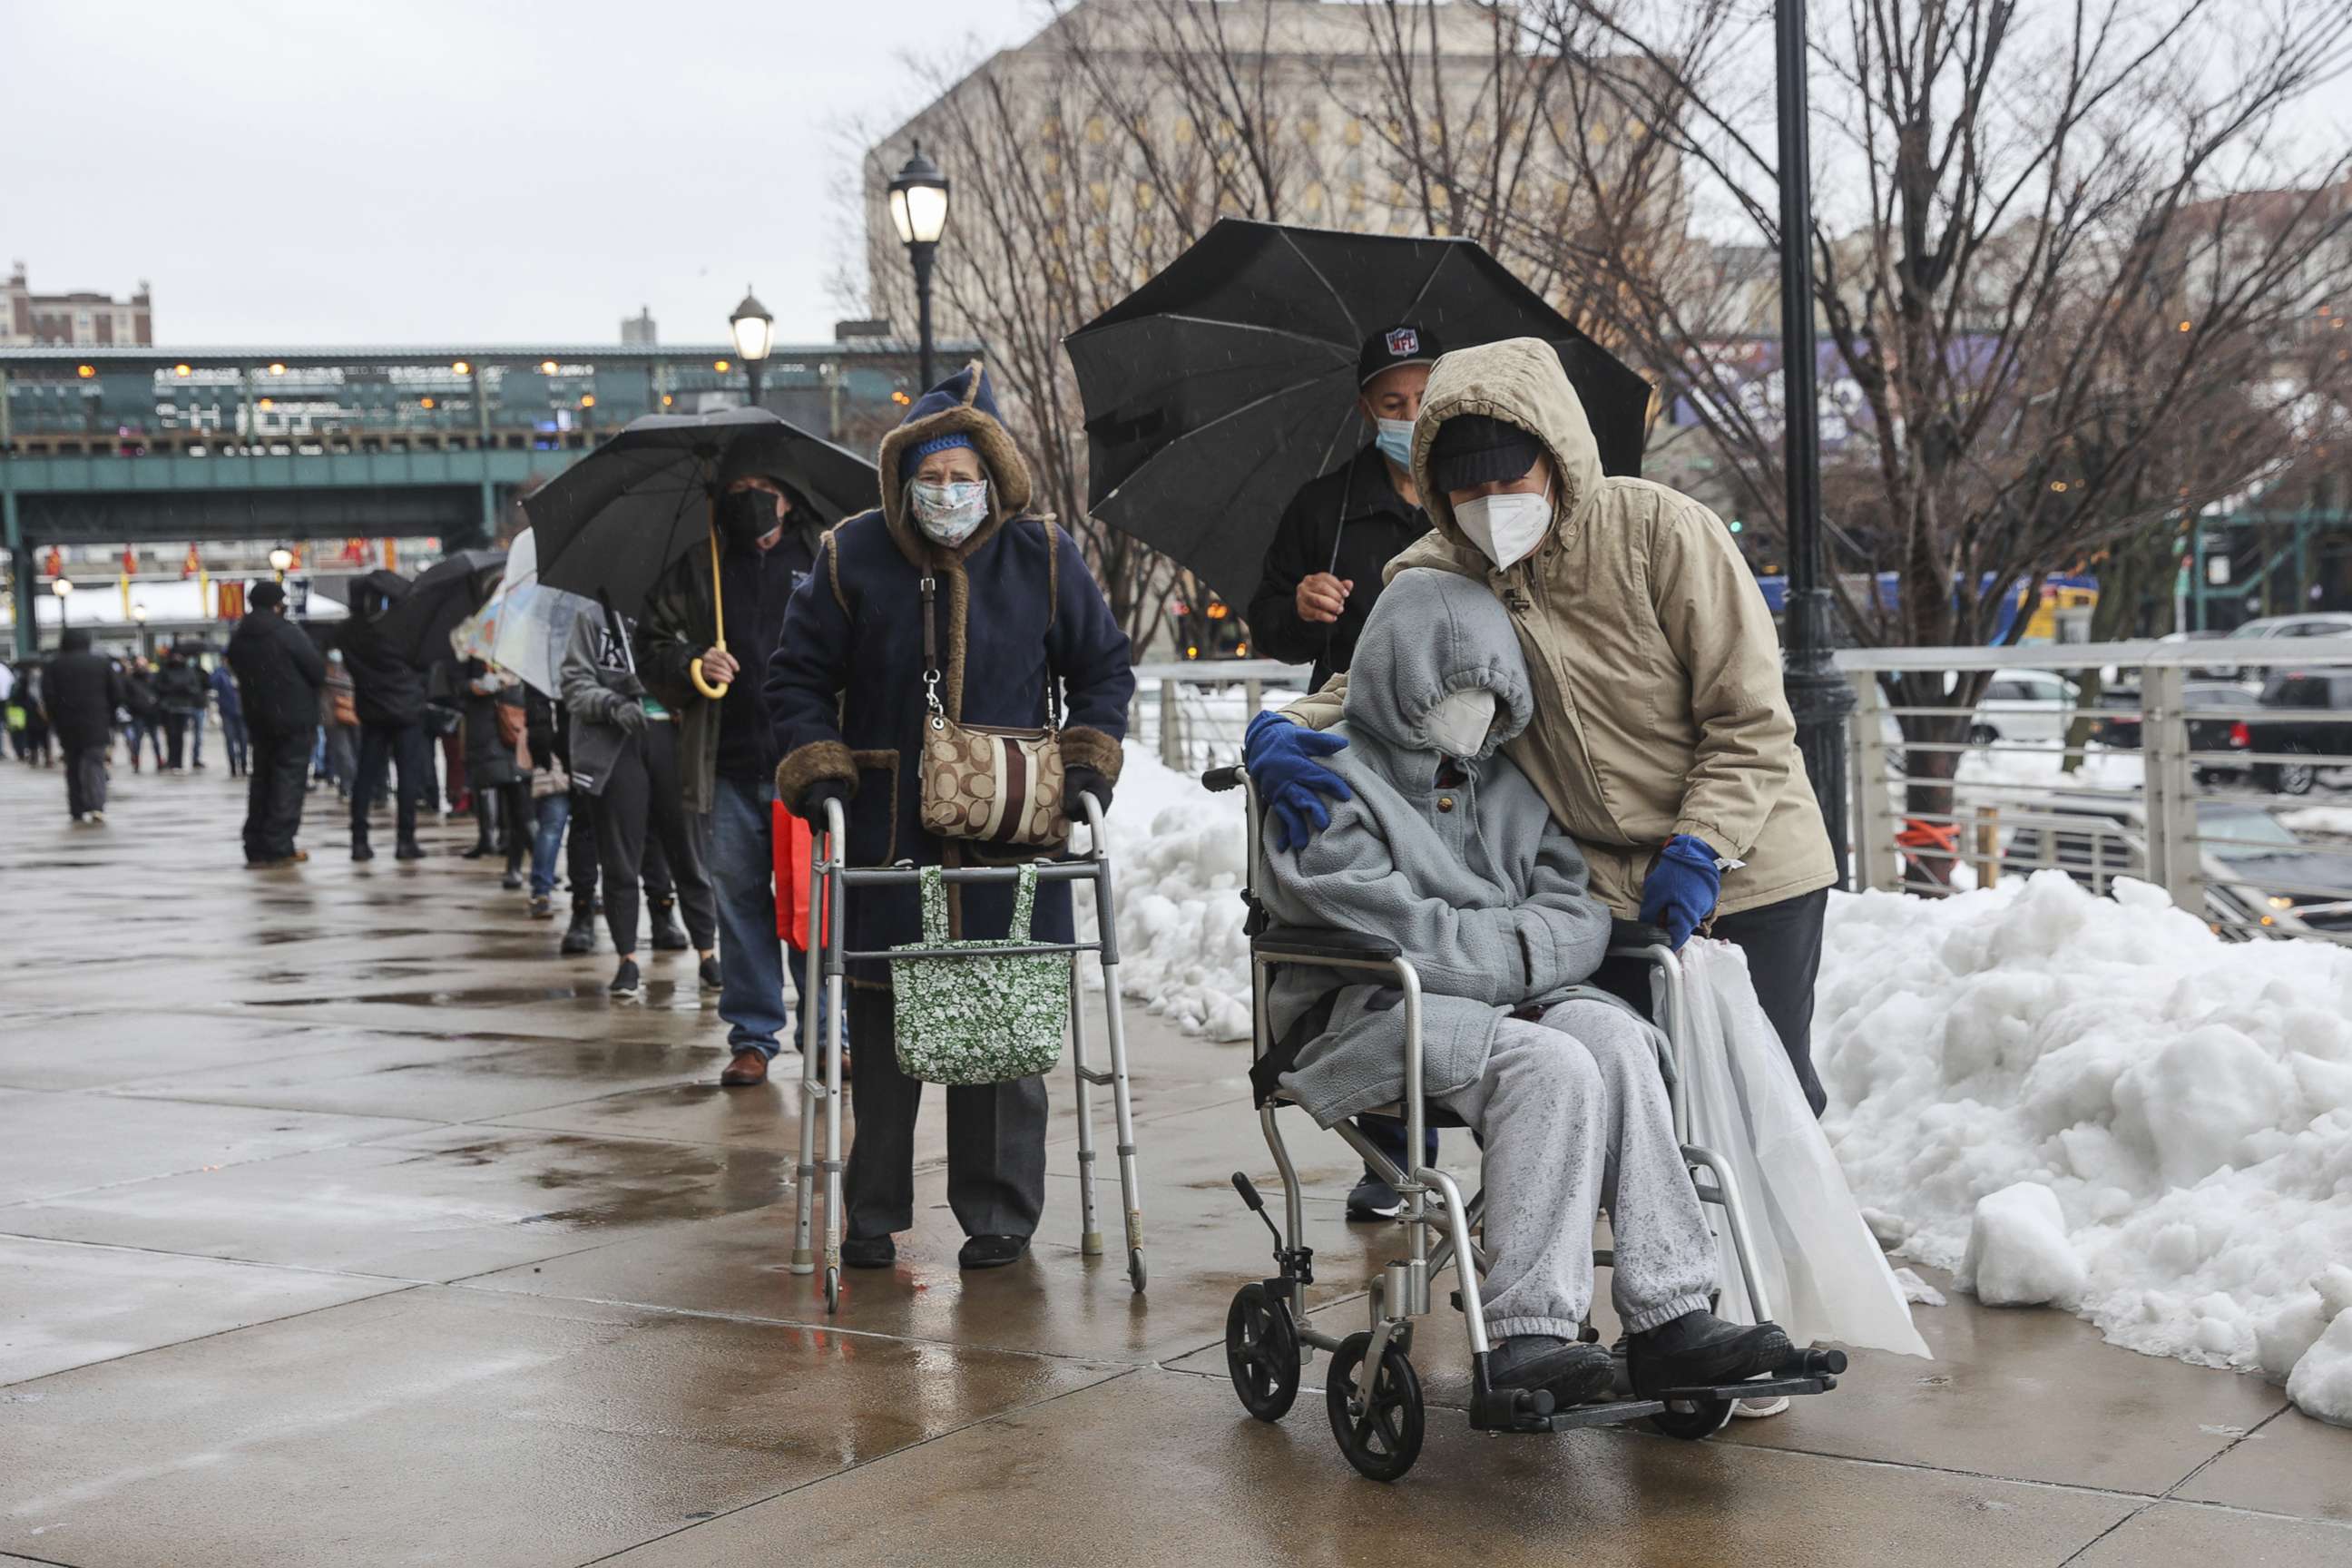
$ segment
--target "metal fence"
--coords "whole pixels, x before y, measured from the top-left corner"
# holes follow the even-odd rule
[[[2054,867],[2104,893],[2124,876],[2153,884],[2226,936],[2304,936],[2352,943],[2352,638],[2237,638],[2189,644],[2137,642],[2007,649],[1932,648],[1845,650],[1837,657],[1859,700],[1847,738],[1854,886],[1935,894]],[[1897,671],[1945,676],[1948,689],[1961,671],[1995,671],[1983,702],[1897,707],[1881,679]],[[1905,800],[1906,758],[1958,752],[1950,811],[1911,810]],[[2096,669],[2105,687],[2084,744],[2070,755],[2064,739],[2084,710],[2076,679]],[[1965,741],[1907,742],[1902,722],[1940,717],[1965,721]]]
[[[1195,773],[1240,762],[1244,733],[1251,718],[1266,707],[1286,705],[1306,690],[1310,670],[1273,660],[1221,660],[1149,663],[1137,666],[1138,688],[1129,730],[1130,741],[1153,747],[1162,763],[1177,771]]]

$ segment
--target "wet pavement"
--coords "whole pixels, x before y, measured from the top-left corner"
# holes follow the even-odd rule
[[[790,1087],[719,1091],[723,1030],[677,954],[652,957],[645,1003],[608,1003],[609,952],[567,961],[449,826],[428,828],[429,861],[351,866],[330,796],[314,796],[307,868],[250,875],[236,851],[242,793],[224,774],[120,778],[104,827],[68,827],[61,775],[0,762],[0,895],[15,960],[0,972],[0,1563],[130,1565],[353,1563],[586,1564],[1481,1562],[1516,1563],[2352,1564],[2352,1435],[2304,1419],[2260,1381],[2131,1355],[2056,1312],[1920,1309],[1936,1363],[1861,1353],[1838,1393],[1694,1446],[1633,1430],[1487,1440],[1465,1429],[1466,1355],[1450,1313],[1428,1321],[1414,1350],[1433,1405],[1419,1468],[1391,1488],[1355,1476],[1325,1426],[1319,1359],[1280,1426],[1249,1420],[1223,1379],[1222,1325],[1234,1289],[1267,1269],[1264,1233],[1225,1185],[1234,1168],[1273,1178],[1248,1106],[1244,1047],[1188,1040],[1129,1008],[1150,1287],[1135,1296],[1121,1260],[1078,1250],[1075,1108],[1057,1078],[1045,1228],[1028,1261],[964,1278],[944,1196],[942,1108],[925,1110],[917,1223],[891,1271],[850,1274],[842,1316],[828,1321],[815,1280],[788,1273],[797,1102]],[[1321,1325],[1350,1329],[1395,1236],[1341,1221],[1353,1162],[1338,1141],[1298,1126],[1294,1140],[1312,1212]],[[1106,1226],[1117,1240],[1116,1176],[1104,1183]]]

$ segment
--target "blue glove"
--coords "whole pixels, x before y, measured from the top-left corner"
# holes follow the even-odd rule
[[[1679,950],[1718,902],[1720,876],[1714,849],[1697,837],[1679,834],[1669,840],[1644,882],[1639,918],[1645,923],[1663,927],[1669,934],[1672,947]]]
[[[1307,729],[1270,711],[1261,711],[1251,721],[1245,734],[1244,762],[1261,799],[1277,821],[1277,847],[1293,851],[1305,847],[1315,833],[1329,826],[1329,812],[1319,795],[1338,800],[1352,800],[1352,790],[1342,777],[1318,760],[1347,746],[1345,738]]]

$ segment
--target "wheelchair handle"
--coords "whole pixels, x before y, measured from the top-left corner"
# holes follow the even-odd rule
[[[1245,771],[1242,765],[1234,765],[1210,769],[1202,775],[1202,782],[1204,787],[1213,793],[1225,793],[1240,786],[1245,775]]]

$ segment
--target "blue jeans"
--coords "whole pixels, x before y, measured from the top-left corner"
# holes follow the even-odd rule
[[[772,1059],[781,1035],[790,1036],[792,1018],[783,998],[784,958],[774,906],[772,808],[773,784],[720,777],[715,780],[709,837],[709,871],[715,896],[722,979],[718,1012],[730,1024],[730,1050],[755,1049]]]
[[[531,842],[531,867],[530,889],[534,898],[550,898],[554,886],[564,834],[572,815],[572,798],[568,792],[560,791],[538,799],[535,804],[535,829]]]

